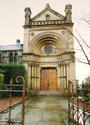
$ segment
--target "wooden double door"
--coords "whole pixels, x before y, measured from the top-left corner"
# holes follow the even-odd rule
[[[40,77],[40,89],[43,90],[57,90],[57,70],[54,68],[43,68],[42,70],[41,68]]]

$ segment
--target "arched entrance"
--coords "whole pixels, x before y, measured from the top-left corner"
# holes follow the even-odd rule
[[[50,68],[52,67],[48,68],[42,68],[40,72],[40,90],[57,90],[58,86],[57,88],[57,72],[56,68],[52,68],[54,67]]]

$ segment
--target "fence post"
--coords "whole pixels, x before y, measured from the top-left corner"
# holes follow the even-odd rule
[[[23,86],[22,91],[22,125],[24,125],[24,117],[25,105],[25,80],[22,76],[18,76],[16,77],[16,81],[18,84],[20,79],[22,82],[22,88]]]
[[[70,125],[70,86],[71,82],[72,81],[68,80],[68,125]]]
[[[76,81],[76,92],[77,100],[76,104],[77,108],[77,121],[75,122],[79,122],[79,103],[78,96],[79,96],[78,89],[78,81]]]
[[[13,81],[11,77],[10,82],[10,92],[9,97],[10,101],[9,108],[9,117],[8,121],[9,125],[10,125],[11,121],[11,110],[12,104],[11,106],[12,102],[12,87]]]
[[[22,92],[23,96],[22,105],[22,125],[24,125],[24,117],[25,109],[24,111],[25,107],[25,80],[23,78],[23,88]]]
[[[74,86],[73,88],[73,82],[71,86],[72,86],[72,118],[74,122],[74,88],[73,90]]]
[[[85,105],[84,92],[84,83],[82,81],[82,102],[83,106],[82,104],[83,114],[83,125],[85,125]]]

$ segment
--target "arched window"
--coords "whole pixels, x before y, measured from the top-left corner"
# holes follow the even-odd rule
[[[50,15],[46,15],[46,20],[50,20]]]
[[[9,58],[9,62],[13,62],[13,53],[10,53]]]
[[[16,52],[14,55],[14,62],[17,62],[18,60],[18,54]]]

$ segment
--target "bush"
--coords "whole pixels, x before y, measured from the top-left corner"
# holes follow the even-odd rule
[[[0,64],[0,73],[3,73],[4,75],[4,82],[5,84],[9,84],[10,82],[11,77],[13,80],[13,84],[17,84],[16,81],[17,80],[15,80],[17,76],[23,76],[25,79],[25,67],[21,64]],[[12,88],[17,90],[19,89],[22,89],[22,87],[14,87]],[[17,93],[13,93],[14,96],[18,96],[22,94]],[[18,84],[19,84],[23,83],[21,82],[19,83]]]
[[[8,89],[8,88],[4,86],[4,75],[0,73],[0,90],[4,90]],[[4,95],[8,95],[4,92],[0,92],[0,98],[4,96]]]
[[[4,74],[4,82],[5,84],[9,84],[11,77],[12,77],[14,81],[15,83],[15,78],[19,75],[24,77],[25,75],[25,67],[21,64],[0,64],[0,73]]]
[[[0,85],[2,85],[4,81],[4,75],[0,73]]]

